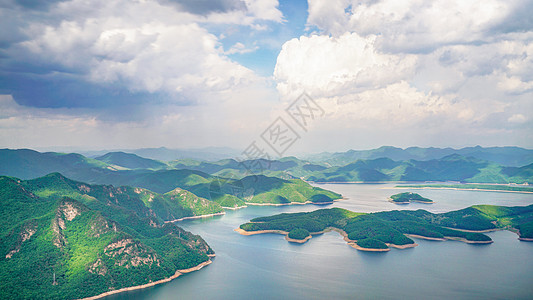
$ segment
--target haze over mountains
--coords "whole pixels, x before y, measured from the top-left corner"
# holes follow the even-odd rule
[[[135,154],[142,157],[156,160],[167,161],[182,159],[187,159],[211,161],[215,161],[238,156],[241,153],[238,150],[226,147],[210,147],[198,149],[171,149],[164,147],[157,148],[124,149],[114,150],[84,151],[78,152],[88,157],[94,158],[112,152],[121,152]]]
[[[258,159],[242,161],[232,158],[216,160],[174,159],[183,152],[160,148],[145,150],[153,157],[173,158],[169,160],[159,160],[130,153],[116,151],[89,157],[76,153],[39,152],[27,149],[0,149],[0,203],[3,208],[0,218],[1,249],[5,257],[0,257],[0,286],[6,295],[15,298],[34,298],[42,295],[75,298],[79,295],[95,295],[111,289],[143,284],[171,276],[176,270],[193,267],[207,262],[213,251],[201,238],[185,231],[169,222],[181,219],[224,213],[226,209],[236,209],[246,205],[329,204],[343,196],[314,186],[305,181],[326,182],[439,181],[454,181],[484,183],[533,183],[533,150],[512,147],[490,148],[476,147],[459,149],[415,148],[401,149],[388,146],[372,150],[317,154],[306,158],[286,157],[275,160]],[[41,285],[43,281],[58,280],[59,286]],[[27,279],[23,285],[16,284]]]
[[[156,160],[125,152],[112,152],[93,158],[74,153],[67,154],[51,152],[42,153],[28,149],[12,150],[6,149],[0,150],[0,175],[6,175],[24,179],[39,177],[54,172],[58,172],[72,179],[93,183],[139,186],[161,193],[167,192],[177,187],[191,188],[191,185],[179,184],[190,175],[203,178],[208,182],[215,176],[239,179],[251,175],[262,174],[287,179],[300,178],[311,181],[333,182],[374,181],[457,181],[487,183],[524,183],[533,181],[533,150],[514,147],[500,147],[484,148],[480,146],[456,150],[449,148],[411,148],[403,149],[391,147],[383,147],[372,150],[357,151],[353,150],[337,153],[323,153],[311,156],[308,161],[293,157],[286,157],[276,160],[260,159],[241,161],[232,158],[215,161],[201,161],[189,159],[180,159],[168,161]],[[158,150],[168,153],[166,148],[153,148]],[[206,197],[205,192],[199,196]]]
[[[467,147],[459,149],[447,148],[436,148],[432,147],[428,148],[414,147],[410,147],[405,149],[389,146],[384,146],[379,148],[370,150],[351,150],[344,152],[329,153],[327,152],[306,156],[304,158],[314,161],[324,161],[337,166],[344,165],[358,159],[373,159],[385,157],[396,161],[407,160],[424,160],[439,159],[454,154],[458,154],[462,156],[476,158],[493,162],[506,166],[522,166],[533,162],[533,150],[516,147],[483,147],[479,146],[473,147]]]

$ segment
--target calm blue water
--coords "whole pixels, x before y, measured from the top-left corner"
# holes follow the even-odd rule
[[[371,253],[358,251],[348,246],[338,233],[332,232],[315,237],[305,244],[301,245],[286,242],[281,235],[271,234],[244,236],[232,231],[241,224],[255,217],[287,212],[310,211],[321,207],[312,205],[298,206],[282,207],[250,207],[236,211],[229,211],[226,215],[203,220],[184,221],[180,223],[185,229],[201,235],[218,254],[213,263],[200,271],[182,276],[172,282],[144,290],[115,295],[106,299],[335,299],[404,299],[531,299],[533,295],[533,243],[518,241],[514,233],[503,231],[488,233],[495,242],[489,245],[474,245],[453,241],[440,242],[436,241],[416,240],[419,246],[411,249],[401,250],[394,249],[386,253]],[[405,190],[393,190],[394,184],[321,184],[320,186],[343,194],[348,199],[325,207],[341,207],[355,211],[366,212],[399,209],[426,209],[433,212],[441,212],[459,209],[476,204],[517,205],[533,204],[533,194],[524,194],[489,192],[444,190],[411,190],[437,202],[431,205],[414,203],[404,206],[398,206],[385,200],[391,195]]]

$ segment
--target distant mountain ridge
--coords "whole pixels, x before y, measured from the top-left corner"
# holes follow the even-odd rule
[[[422,161],[426,160],[439,159],[454,154],[481,159],[497,163],[504,166],[509,166],[518,167],[533,163],[533,150],[516,147],[482,147],[480,146],[457,149],[449,148],[437,148],[431,147],[427,148],[415,147],[410,147],[405,149],[389,146],[384,146],[379,148],[370,150],[351,150],[344,152],[331,153],[325,152],[323,153],[304,156],[305,159],[316,162],[326,162],[334,166],[344,165],[359,159],[366,159],[389,158],[396,161],[413,160],[418,160]]]
[[[109,153],[95,158],[95,159],[106,163],[115,165],[131,169],[156,169],[163,168],[167,166],[165,163],[155,160],[142,157],[135,154],[122,152],[109,152]]]
[[[461,181],[475,183],[533,183],[533,163],[518,167],[506,166],[479,158],[454,153],[438,159],[424,160],[395,160],[384,157],[373,159],[360,159],[338,166],[325,162],[311,162],[292,157],[285,157],[278,160],[259,159],[244,161],[238,161],[234,159],[227,159],[211,162],[186,159],[163,162],[144,158],[133,154],[114,152],[97,158],[101,160],[87,158],[79,154],[42,153],[26,149],[16,150],[0,149],[0,174],[26,179],[38,177],[54,172],[59,172],[70,178],[91,183],[137,186],[147,188],[159,193],[165,193],[177,187],[189,190],[201,197],[209,197],[209,185],[218,178],[226,178],[241,179],[250,175],[264,175],[287,180],[302,179],[318,182],[357,182],[380,181]],[[242,200],[233,199],[231,206],[241,206]],[[525,153],[530,150],[523,149],[518,151]],[[393,148],[393,152],[404,151]]]
[[[533,182],[533,164],[521,167],[503,167],[495,163],[472,157],[465,157],[458,154],[453,154],[443,158],[424,161],[413,160],[397,161],[387,158],[381,158],[370,160],[359,160],[343,166],[327,168],[321,171],[314,172],[305,178],[310,181],[321,182],[363,182],[386,181],[457,181],[475,183],[515,183],[519,184]]]
[[[124,149],[92,151],[83,151],[79,153],[89,157],[95,157],[103,155],[110,152],[121,152],[134,154],[145,158],[162,161],[169,161],[181,159],[189,159],[207,161],[217,161],[223,159],[238,157],[240,155],[240,151],[231,148],[223,147],[210,147],[194,149],[172,149],[164,147],[157,148]]]

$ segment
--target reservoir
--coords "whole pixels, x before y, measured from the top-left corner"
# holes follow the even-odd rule
[[[304,244],[295,244],[285,241],[282,235],[270,234],[243,236],[232,230],[253,218],[281,213],[311,211],[322,208],[342,207],[357,212],[372,212],[388,210],[423,209],[437,213],[460,209],[477,204],[489,204],[511,206],[533,205],[533,194],[476,191],[415,189],[393,189],[397,184],[314,184],[320,187],[341,193],[346,199],[330,205],[320,206],[313,205],[271,206],[252,206],[207,219],[182,221],[178,224],[187,230],[202,236],[215,251],[217,255],[212,264],[202,270],[181,276],[171,282],[150,288],[110,296],[105,299],[355,299],[400,299],[531,299],[533,292],[533,242],[520,242],[516,234],[508,231],[487,232],[494,242],[488,245],[474,245],[456,241],[433,241],[414,239],[420,246],[403,250],[393,249],[385,253],[362,252],[348,246],[338,233],[331,232],[316,236]],[[434,204],[413,203],[401,206],[386,201],[390,195],[410,190],[433,200]]]

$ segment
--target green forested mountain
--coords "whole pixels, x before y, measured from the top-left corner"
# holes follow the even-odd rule
[[[54,172],[60,172],[70,177],[74,177],[72,175],[84,176],[85,173],[87,177],[94,176],[105,170],[110,171],[117,170],[106,163],[93,159],[88,158],[79,154],[73,153],[68,154],[52,152],[43,153],[28,149],[20,149],[16,150],[6,149],[0,149],[0,175],[12,176],[23,179],[29,179],[39,177]]]
[[[90,203],[100,210],[111,212],[111,208],[116,209],[125,207],[136,213],[139,217],[156,217],[163,221],[169,221],[185,217],[196,216],[223,212],[223,210],[219,205],[208,200],[198,197],[190,192],[177,189],[164,194],[159,194],[146,189],[137,187],[89,184],[84,183],[71,180],[58,173],[53,173],[46,176],[32,180],[22,181],[22,184],[27,190],[40,197],[48,197],[67,196],[85,203],[86,199],[97,199],[97,202],[93,201]]]
[[[180,212],[179,200],[138,188],[91,185],[70,180],[56,173],[44,177],[26,181],[11,177],[0,176],[0,252],[0,299],[39,298],[70,299],[86,297],[121,288],[143,284],[167,278],[175,274],[176,270],[190,268],[208,260],[213,251],[200,237],[185,231],[172,223],[163,223],[172,216],[168,214]],[[160,203],[161,209],[151,209],[151,204]]]
[[[131,153],[119,152],[110,152],[106,154],[95,158],[97,160],[104,162],[108,164],[119,166],[130,169],[156,169],[165,168],[168,166],[164,163],[156,160],[144,158]]]
[[[379,158],[388,158],[396,161],[413,160],[417,160],[422,161],[438,159],[454,154],[489,161],[500,165],[518,167],[533,163],[533,150],[516,147],[468,147],[459,149],[447,148],[436,148],[432,147],[428,148],[414,147],[410,147],[405,149],[388,146],[384,146],[379,148],[370,150],[350,150],[345,152],[329,153],[326,152],[307,156],[306,159],[316,162],[325,162],[335,166],[342,166],[359,159],[366,160],[371,160]]]
[[[264,203],[285,204],[293,202],[300,203],[304,203],[307,201],[317,204],[326,203],[330,203],[334,200],[339,199],[343,196],[339,194],[316,187],[312,187],[307,183],[300,179],[295,179],[287,180],[274,177],[270,177],[262,175],[250,176],[246,177],[241,180],[245,193],[250,192],[245,202],[261,204]]]
[[[276,204],[294,202],[329,202],[333,199],[337,199],[341,196],[312,186],[287,174],[284,170],[289,167],[300,168],[309,164],[302,162],[295,158],[285,158],[278,161],[268,161],[268,166],[275,170],[253,169],[258,173],[277,174],[286,179],[269,177],[262,175],[249,175],[251,171],[245,168],[252,166],[258,167],[263,161],[249,161],[247,167],[234,160],[225,160],[213,163],[191,161],[169,162],[169,168],[177,168],[156,170],[148,169],[120,169],[115,165],[116,161],[108,160],[111,164],[92,159],[88,159],[78,154],[67,155],[50,153],[41,153],[30,150],[0,150],[0,162],[8,162],[11,157],[16,157],[15,163],[9,164],[0,169],[0,175],[16,176],[16,174],[23,174],[22,179],[34,178],[29,175],[43,176],[45,171],[55,172],[61,170],[66,177],[93,184],[111,184],[115,186],[130,186],[144,188],[157,193],[164,194],[178,188],[192,192],[196,196],[214,201],[225,207],[241,207],[245,202],[254,203],[272,203]],[[229,179],[207,173],[199,170],[207,171],[216,174],[227,170]],[[71,156],[77,158],[72,163],[62,158]],[[244,183],[248,192],[253,191],[252,194],[243,194]],[[273,190],[268,190],[265,186],[269,186]]]
[[[305,232],[315,234],[331,228],[342,230],[345,235],[347,241],[363,249],[388,249],[389,245],[402,247],[409,246],[414,246],[414,241],[406,235],[414,235],[432,239],[455,239],[473,243],[489,243],[493,241],[488,236],[480,232],[470,232],[475,231],[493,230],[498,228],[512,230],[518,233],[520,239],[531,240],[533,236],[533,205],[522,207],[510,207],[487,205],[477,205],[464,209],[445,213],[435,214],[424,210],[408,211],[389,211],[373,213],[357,213],[338,208],[324,209],[306,213],[285,213],[272,216],[255,218],[239,227],[246,234],[252,234],[256,232],[267,231],[297,235],[306,237]]]
[[[202,162],[190,160],[170,161],[163,169],[156,169],[163,163],[152,160],[146,160],[140,157],[120,154],[107,155],[106,162],[87,158],[77,154],[41,153],[30,150],[0,150],[0,175],[18,176],[27,179],[45,175],[44,172],[60,172],[69,178],[93,184],[111,184],[117,186],[132,186],[144,188],[160,194],[167,193],[177,188],[189,191],[198,197],[214,201],[224,207],[239,207],[247,203],[273,203],[278,204],[294,202],[328,202],[338,197],[313,188],[297,178],[318,182],[365,182],[388,181],[458,181],[472,183],[518,183],[533,182],[533,164],[520,167],[505,167],[485,160],[453,154],[443,158],[424,161],[415,160],[397,161],[386,158],[367,160],[358,160],[342,166],[328,167],[324,164],[316,164],[290,157],[274,160],[259,159],[240,162],[230,159],[213,162]],[[272,190],[267,192],[264,186],[270,186]],[[119,162],[117,156],[127,161]],[[157,168],[134,168],[143,166]],[[276,184],[270,183],[277,180]],[[124,166],[115,165],[120,163]]]
[[[494,163],[470,157],[466,157],[455,154],[439,159],[424,161],[411,160],[407,161],[396,161],[386,158],[382,158],[371,160],[358,160],[350,164],[339,167],[333,167],[320,171],[314,172],[306,177],[307,180],[321,182],[388,181],[458,181],[482,183],[521,183],[533,181],[533,164],[519,168],[509,167],[503,167]]]
[[[225,177],[234,177],[243,178],[251,173],[280,177],[287,179],[296,177],[299,178],[307,175],[314,171],[319,171],[327,168],[326,164],[311,163],[294,157],[285,157],[278,160],[256,159],[241,161],[230,159],[221,160],[216,162],[203,162],[187,160],[178,160],[169,162],[169,165],[177,169],[188,169],[195,170],[214,175]]]

